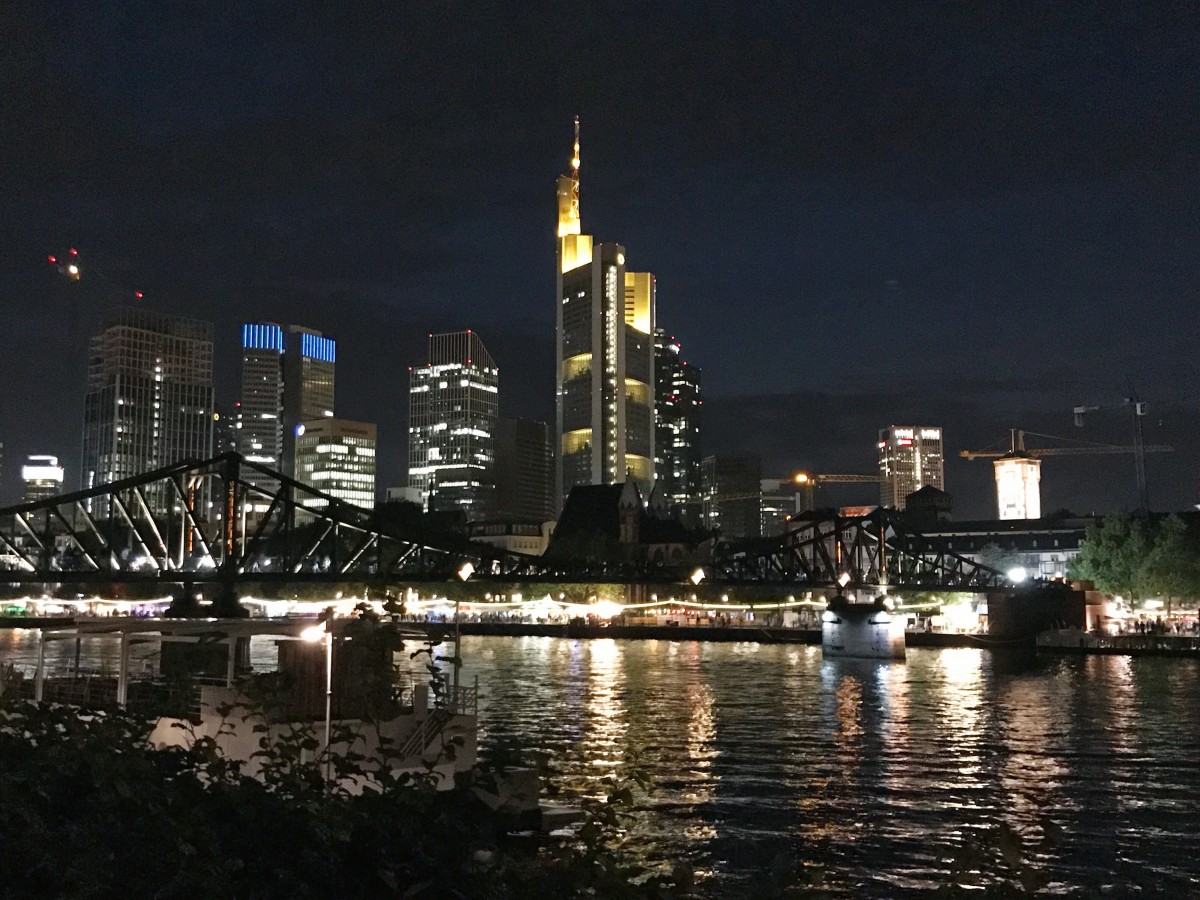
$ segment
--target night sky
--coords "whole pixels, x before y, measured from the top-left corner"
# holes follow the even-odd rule
[[[658,275],[658,320],[704,370],[706,451],[759,451],[767,474],[872,471],[877,430],[892,423],[943,425],[956,519],[995,515],[990,463],[957,460],[958,450],[999,444],[1012,426],[1070,438],[1130,443],[1127,378],[1150,405],[1146,439],[1177,451],[1148,457],[1152,506],[1172,510],[1194,505],[1200,465],[1200,102],[1200,12],[1195,4],[846,4],[170,3],[131,1],[5,4],[0,16],[0,439],[4,444],[3,500],[17,499],[19,462],[29,452],[58,453],[77,484],[87,341],[124,291],[143,290],[146,306],[215,322],[218,408],[230,409],[238,391],[238,322],[264,319],[315,327],[338,340],[337,413],[380,424],[380,488],[399,483],[406,464],[407,366],[423,362],[428,331],[476,329],[500,365],[502,412],[553,420],[555,177],[568,167],[573,115],[581,115],[583,231],[626,246],[631,267]],[[1107,511],[1136,504],[1132,456],[1057,458],[1043,464],[1043,508]],[[45,260],[78,246],[86,278],[69,284]],[[872,490],[854,486],[828,495],[832,502],[871,502]],[[1080,404],[1109,406],[1075,429],[1070,409]]]

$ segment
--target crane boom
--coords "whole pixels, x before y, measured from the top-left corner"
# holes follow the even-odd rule
[[[1128,446],[1096,444],[1080,445],[1068,447],[1036,448],[1025,448],[1025,440],[1026,431],[1012,428],[1012,444],[1009,450],[960,450],[960,456],[967,459],[992,458],[999,458],[1007,456],[1023,456],[1036,459],[1049,456],[1082,455],[1149,452],[1173,452],[1173,447],[1166,445],[1150,445],[1139,448],[1135,445]],[[1047,435],[1037,435],[1057,440],[1065,440]]]

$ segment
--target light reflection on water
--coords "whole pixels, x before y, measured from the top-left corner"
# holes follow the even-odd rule
[[[906,663],[823,659],[820,648],[783,645],[465,637],[465,684],[478,675],[483,749],[506,745],[547,762],[547,793],[566,799],[604,795],[608,778],[639,768],[652,778],[651,790],[637,802],[621,848],[654,866],[686,859],[704,879],[701,890],[709,896],[757,896],[817,881],[834,896],[891,897],[922,893],[947,884],[950,861],[965,842],[982,841],[987,830],[1003,822],[1023,836],[1025,861],[1045,872],[1050,892],[1125,895],[1136,888],[1173,896],[1200,895],[1200,860],[1194,847],[1200,814],[1200,663],[1194,660],[1104,657],[1016,660],[976,650],[910,650]],[[0,631],[0,658],[28,667],[36,661],[36,632]],[[89,641],[80,653],[83,666],[115,667],[117,644]],[[70,664],[75,642],[61,642],[48,651],[52,664]],[[252,645],[252,658],[261,665],[274,659],[274,643],[268,638]],[[1061,847],[1043,844],[1046,820],[1065,833]]]
[[[547,754],[551,787],[563,798],[596,795],[598,778],[639,766],[654,779],[649,795],[639,800],[624,848],[654,865],[685,859],[710,878],[703,887],[710,896],[755,895],[820,878],[825,889],[844,896],[903,896],[947,884],[950,861],[964,841],[986,841],[985,832],[1003,821],[1026,839],[1025,861],[1046,873],[1051,893],[1145,883],[1176,895],[1200,892],[1200,861],[1190,845],[1200,821],[1200,703],[1200,664],[1190,660],[1101,657],[1017,662],[976,650],[911,650],[906,663],[823,659],[819,648],[776,645],[471,637],[463,640],[468,676],[480,675],[483,746],[500,741]],[[1065,831],[1063,847],[1042,846],[1044,818]]]

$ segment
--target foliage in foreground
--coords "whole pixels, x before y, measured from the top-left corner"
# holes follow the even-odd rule
[[[618,800],[627,790],[616,784],[608,802],[597,804],[577,837],[557,839],[513,835],[514,820],[485,806],[467,784],[440,793],[423,777],[390,778],[359,796],[328,790],[315,763],[306,767],[289,758],[290,777],[261,781],[242,775],[238,764],[221,756],[211,742],[201,741],[191,750],[154,751],[144,741],[151,723],[123,711],[85,712],[69,707],[10,700],[0,711],[0,881],[7,897],[208,896],[242,897],[512,897],[545,896],[660,897],[676,892],[663,878],[639,876],[605,849],[606,839],[618,827]]]

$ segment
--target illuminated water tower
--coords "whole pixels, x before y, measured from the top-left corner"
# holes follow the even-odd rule
[[[1013,454],[998,458],[994,462],[999,520],[1040,519],[1040,460],[1027,455]]]

